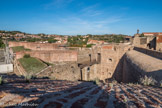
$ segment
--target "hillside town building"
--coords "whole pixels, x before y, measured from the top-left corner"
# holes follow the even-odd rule
[[[144,32],[141,34],[138,33],[134,35],[133,44],[134,46],[138,46],[141,47],[155,50],[160,51],[162,51],[162,32]]]

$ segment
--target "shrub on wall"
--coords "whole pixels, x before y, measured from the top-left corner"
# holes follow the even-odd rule
[[[25,53],[24,58],[30,58],[30,54],[26,54]]]
[[[151,85],[155,85],[156,81],[156,80],[151,77],[149,77],[145,75],[144,77],[140,78],[140,83],[146,86]]]
[[[87,44],[86,47],[89,48],[93,46],[94,45],[96,44]]]
[[[2,76],[1,75],[0,78],[0,86],[3,82]]]
[[[25,78],[25,79],[28,84],[31,80],[32,76],[30,73],[26,73]]]
[[[0,48],[4,48],[5,46],[5,44],[3,42],[1,36],[0,39]]]
[[[162,87],[162,79],[160,82],[160,87]]]

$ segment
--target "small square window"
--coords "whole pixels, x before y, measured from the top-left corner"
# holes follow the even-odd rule
[[[112,62],[112,59],[110,58],[108,58],[108,62]]]

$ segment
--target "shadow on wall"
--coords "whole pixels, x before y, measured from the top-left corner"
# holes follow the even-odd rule
[[[140,78],[145,76],[146,74],[149,77],[151,77],[157,81],[158,82],[160,82],[162,79],[162,70],[153,71],[149,72],[147,72],[143,70],[137,65],[135,64],[130,60],[126,58],[126,54],[124,54],[122,58],[120,60],[116,68],[112,77],[108,79],[105,80],[108,81],[113,81],[114,79],[119,82],[130,83],[136,83],[140,81]]]
[[[147,45],[147,46],[149,49],[153,49],[156,50],[156,37],[150,41]]]
[[[99,102],[100,102],[100,98],[103,103],[104,103],[102,106],[106,107],[108,100],[108,93],[100,87],[96,85],[91,82],[76,82],[60,80],[40,79],[34,79],[29,83],[25,83],[23,78],[18,77],[15,75],[9,75],[11,76],[6,75],[2,75],[4,79],[8,79],[6,78],[8,77],[9,82],[5,83],[2,85],[0,85],[0,93],[4,92],[6,97],[9,96],[11,97],[8,100],[0,101],[0,108],[2,104],[3,105],[7,105],[4,107],[22,107],[21,105],[25,105],[24,107],[44,107],[48,107],[59,108],[64,107],[79,108],[84,107],[82,106],[89,102],[88,101],[98,97],[98,95],[102,93],[104,97],[103,96],[99,98]],[[96,102],[92,103],[97,107],[101,104]],[[11,106],[9,106],[8,102],[9,102]],[[35,106],[30,106],[30,105],[34,105]],[[2,98],[1,96],[0,99]],[[19,105],[21,106],[16,106]]]

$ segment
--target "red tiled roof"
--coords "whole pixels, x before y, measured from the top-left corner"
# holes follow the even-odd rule
[[[143,34],[155,34],[153,35],[158,34],[162,34],[162,32],[143,32]]]
[[[123,38],[132,38],[132,36],[126,36]]]
[[[103,49],[112,49],[112,46],[102,46]]]
[[[88,42],[99,42],[96,40],[88,40]]]
[[[157,36],[157,41],[156,39],[157,43],[162,43],[162,35],[157,35],[156,38]]]

